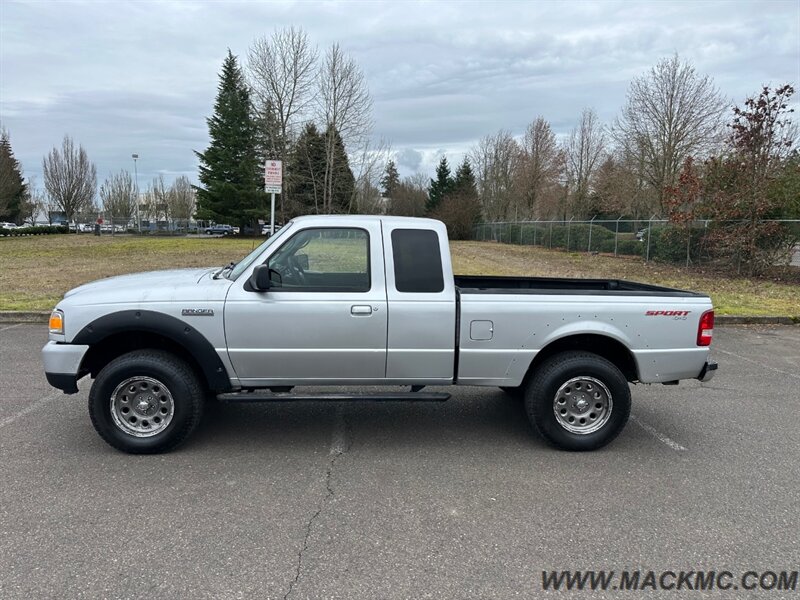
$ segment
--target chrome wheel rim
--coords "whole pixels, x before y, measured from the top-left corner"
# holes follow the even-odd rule
[[[115,425],[126,434],[136,437],[151,437],[158,434],[168,427],[174,415],[174,400],[168,388],[161,382],[151,377],[137,376],[125,380],[116,387],[110,398],[110,412]]]
[[[553,408],[557,423],[563,428],[569,432],[581,435],[585,435],[598,431],[609,421],[613,408],[613,401],[612,396],[605,384],[594,378],[586,376],[572,378],[563,384],[556,393],[553,402]]]

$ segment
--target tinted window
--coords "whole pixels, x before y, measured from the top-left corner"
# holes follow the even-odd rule
[[[403,229],[397,229],[392,232],[392,242],[396,288],[399,292],[436,293],[443,291],[444,285],[440,248],[436,232],[429,230]]]
[[[370,289],[369,260],[369,238],[366,230],[351,228],[319,228],[300,231],[284,243],[269,260],[272,286],[287,291],[358,291],[365,292]]]

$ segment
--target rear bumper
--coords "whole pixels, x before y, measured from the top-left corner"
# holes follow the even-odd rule
[[[697,378],[699,380],[702,382],[707,382],[711,380],[714,376],[718,368],[718,364],[713,361],[707,361],[704,366]]]

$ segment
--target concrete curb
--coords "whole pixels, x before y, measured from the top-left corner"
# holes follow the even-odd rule
[[[0,311],[0,323],[48,323],[49,321],[50,312],[30,311]]]
[[[719,315],[715,317],[715,324],[719,326],[736,325],[800,325],[800,315],[796,316],[739,316]],[[0,311],[0,323],[48,323],[50,312],[30,311]]]

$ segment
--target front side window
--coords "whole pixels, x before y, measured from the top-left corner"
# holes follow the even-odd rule
[[[370,290],[369,255],[369,236],[365,230],[354,228],[316,228],[303,230],[295,234],[281,246],[269,260],[269,264],[272,288],[283,291],[338,291],[365,292]]]

